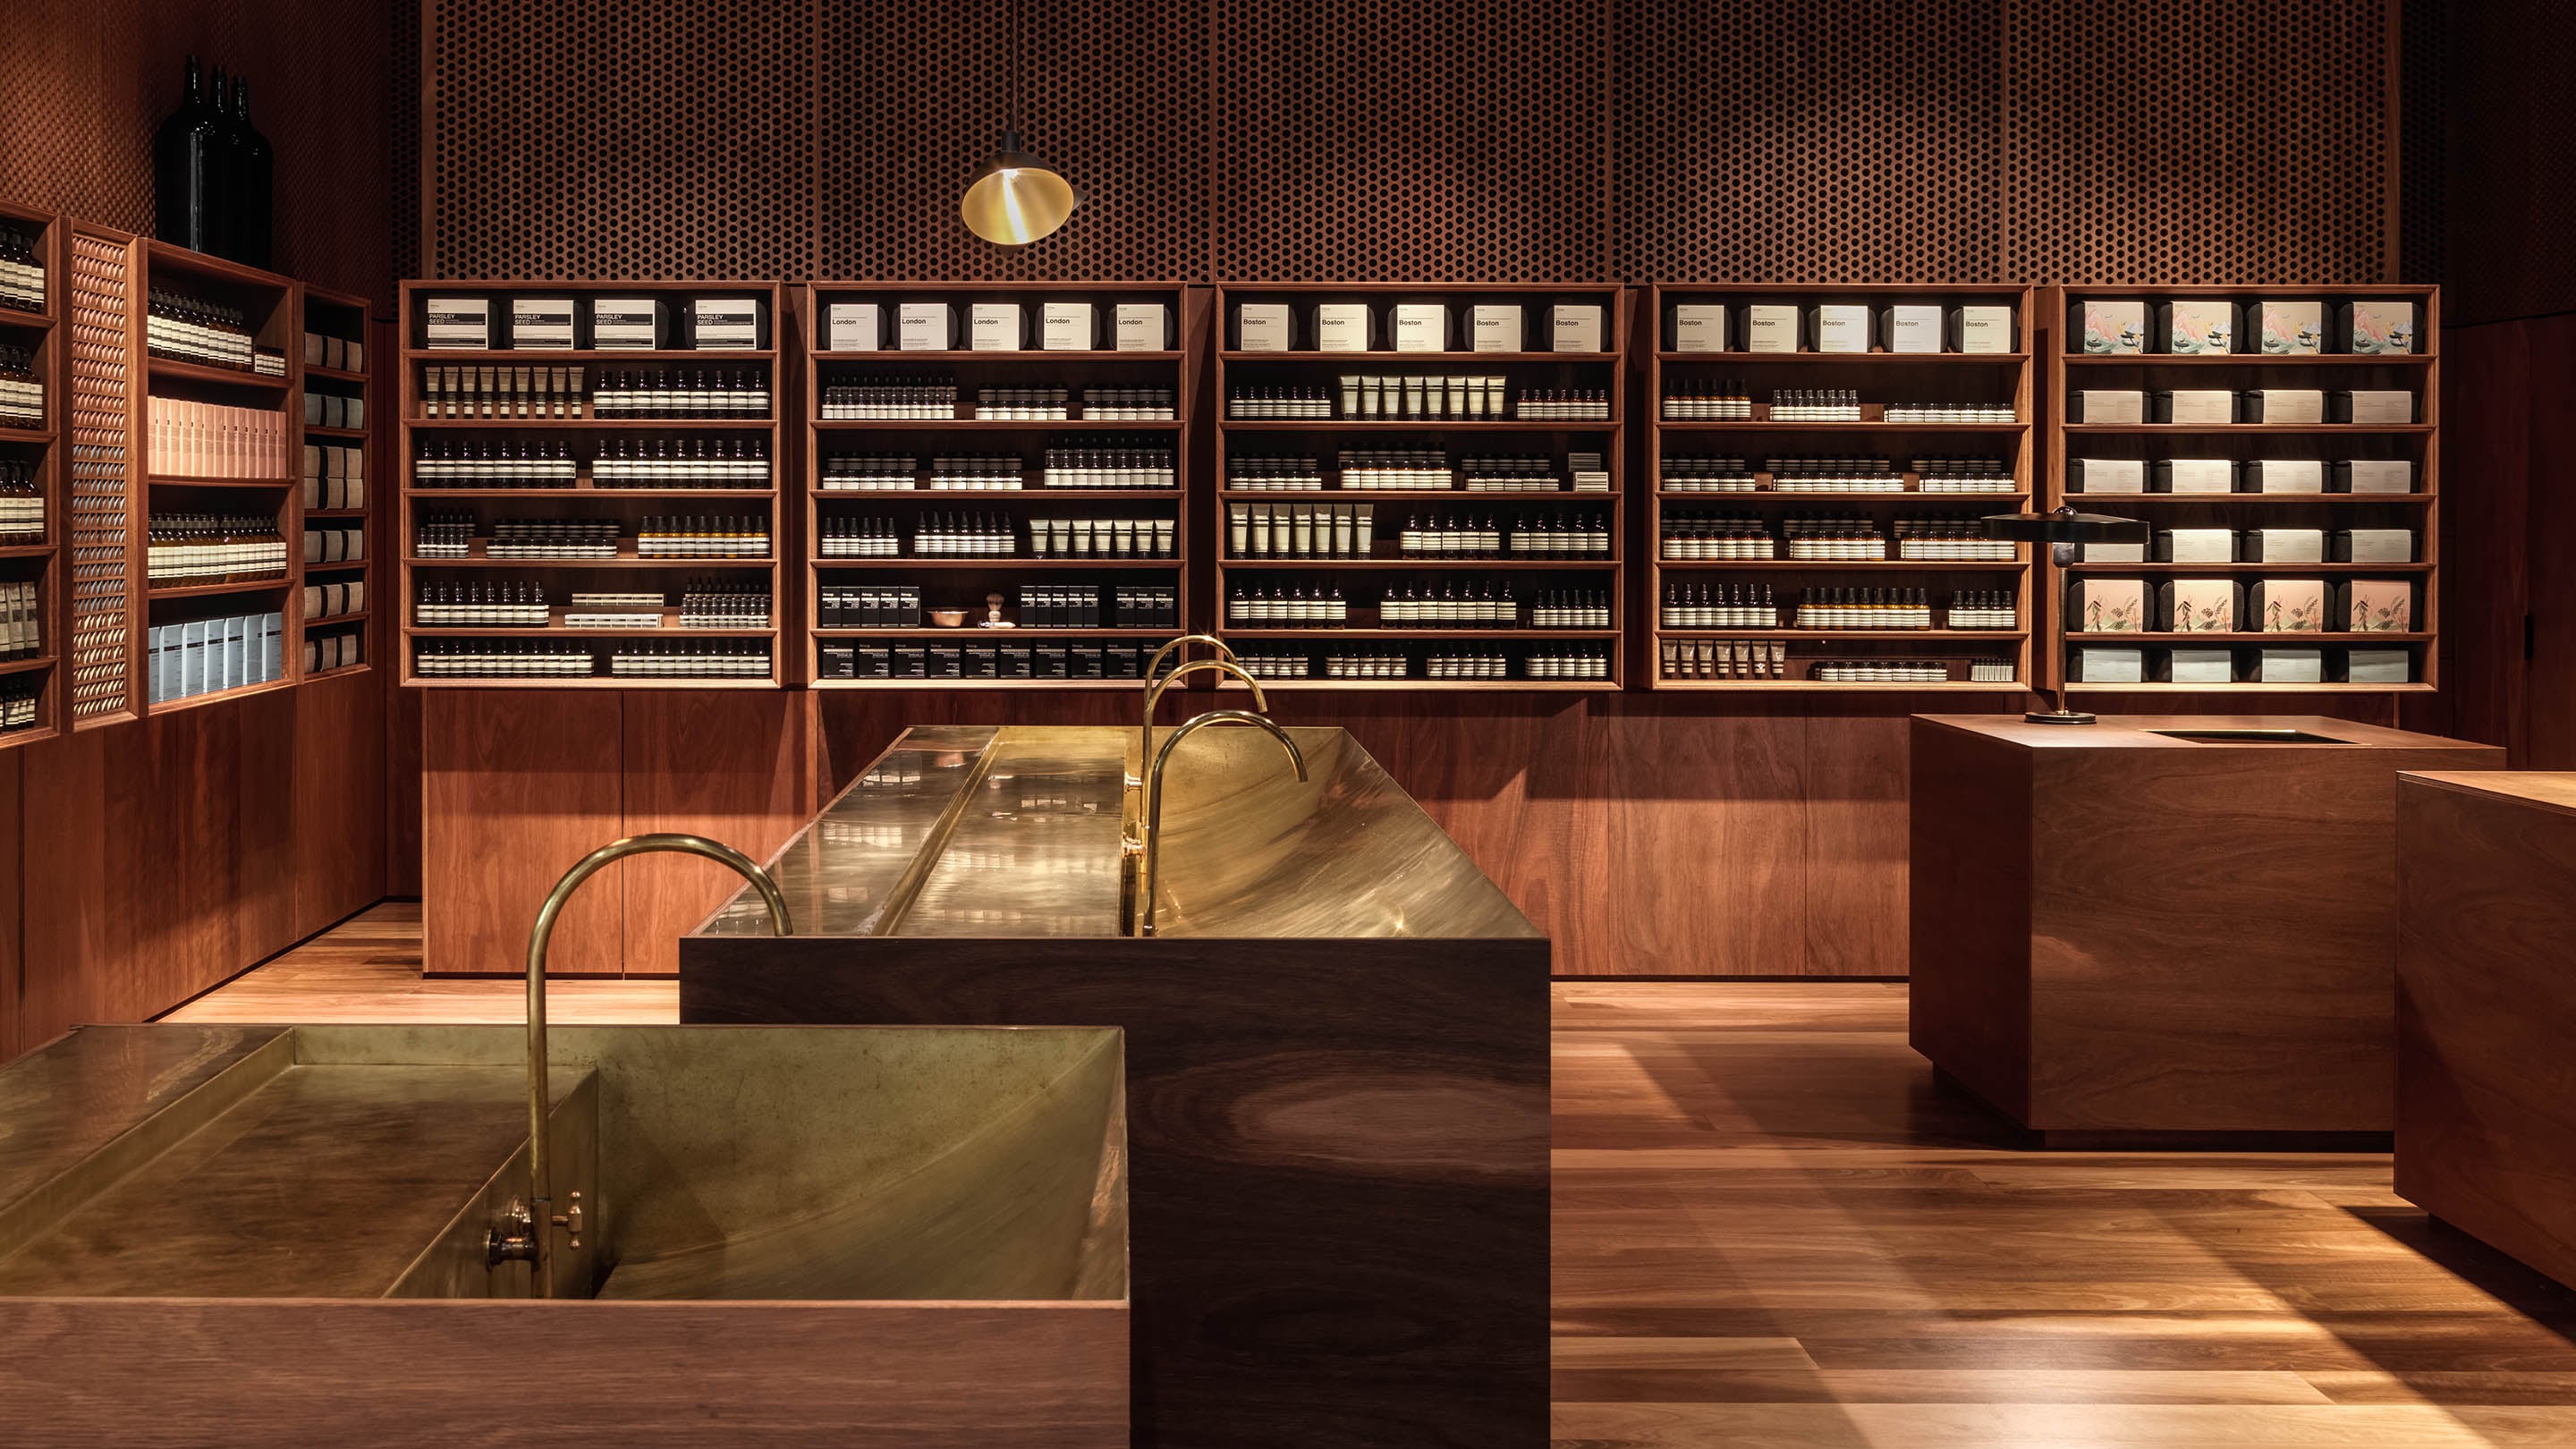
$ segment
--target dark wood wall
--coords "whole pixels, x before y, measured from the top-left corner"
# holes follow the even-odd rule
[[[2403,245],[2401,38],[2438,13],[2315,0],[2260,7],[2178,0],[2144,11],[2063,0],[1715,5],[1683,0],[1027,0],[1031,142],[1077,175],[1092,198],[1059,235],[1019,252],[974,243],[955,218],[955,187],[1001,123],[1000,7],[697,0],[523,6],[512,0],[405,0],[421,36],[419,167],[397,185],[421,275],[949,278],[2349,282],[2399,278]],[[1279,715],[1348,725],[1557,940],[1557,970],[1577,974],[1901,974],[1904,957],[1908,702],[1713,701],[1634,694],[1595,700],[1309,697]],[[676,787],[620,720],[582,726],[619,746],[590,754],[536,834],[489,834],[513,762],[493,752],[528,722],[480,723],[462,694],[431,705],[425,884],[433,966],[506,970],[543,885],[579,851],[650,815],[635,806]],[[812,792],[827,794],[907,723],[1121,719],[1128,699],[832,693],[800,701]],[[691,770],[735,780],[778,749],[765,707],[728,700],[693,707]],[[661,969],[661,950],[625,950],[645,901],[629,881],[624,912],[566,935],[593,969]],[[650,901],[658,923],[685,920],[722,887]],[[734,814],[751,846],[791,821]],[[2445,703],[2411,706],[2404,723],[2444,728]],[[496,845],[523,864],[504,882],[483,857]],[[756,792],[715,784],[730,809]]]
[[[386,747],[383,675],[368,672],[0,752],[0,912],[0,1059],[84,1021],[138,1020],[176,1004],[379,898],[384,892]],[[178,98],[184,57],[192,53],[250,79],[254,117],[276,151],[277,268],[309,282],[385,301],[391,272],[383,118],[391,12],[324,0],[12,0],[0,33],[0,197],[125,230],[152,231],[151,135]]]

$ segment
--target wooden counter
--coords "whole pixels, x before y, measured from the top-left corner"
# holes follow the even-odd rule
[[[1911,725],[1911,1043],[1950,1079],[2028,1129],[2049,1135],[2388,1132],[2393,1124],[2397,773],[2500,768],[2502,749],[2334,719],[2262,716],[2107,716],[2096,726],[2039,725],[2001,716],[1917,716]],[[2199,743],[2154,731],[2293,729],[2319,738],[2309,743]]]
[[[2396,1190],[2428,1211],[2560,1281],[2576,1286],[2576,1017],[2576,774],[2444,773],[2402,776],[2398,798],[2399,894],[2398,1088]]]

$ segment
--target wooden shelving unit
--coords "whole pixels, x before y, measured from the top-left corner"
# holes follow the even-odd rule
[[[2439,684],[2440,294],[2434,286],[2056,288],[2047,293],[2051,419],[2044,507],[2068,503],[2088,511],[2143,518],[2155,529],[2350,529],[2406,529],[2414,536],[2411,560],[2385,563],[2254,561],[2211,563],[2155,562],[2152,543],[2142,563],[2087,559],[2069,567],[2051,566],[2045,664],[2049,680],[2076,694],[2395,694],[2433,691]],[[2075,580],[2144,579],[2152,614],[2157,586],[2177,580],[2324,580],[2331,592],[2356,580],[2412,583],[2406,627],[2367,633],[2335,628],[2337,604],[2329,597],[2324,631],[2246,631],[2241,588],[2235,630],[2118,632],[2068,628],[2077,616],[2068,592]],[[2408,353],[2145,352],[2088,354],[2073,310],[2089,300],[2145,303],[2151,349],[2170,341],[2155,329],[2157,303],[2235,304],[2234,348],[2260,349],[2262,301],[2322,302],[2326,315],[2353,301],[2406,301],[2416,306],[2415,350]],[[2400,424],[2302,423],[2070,423],[2078,391],[2282,389],[2410,391],[2415,395],[2414,420]],[[2244,489],[2244,464],[2254,460],[2317,461],[2327,472],[2344,460],[2405,461],[2414,476],[2405,492],[2106,492],[2095,480],[2078,489],[2070,461],[2148,464],[2177,459],[2226,459]],[[2144,651],[2141,682],[2081,678],[2077,651],[2088,648]],[[2230,683],[2171,680],[2173,649],[2194,646],[2230,651]],[[2404,682],[2347,679],[2351,649],[2402,648],[2411,657]],[[2319,650],[2322,681],[2259,679],[2261,649]]]
[[[375,446],[377,393],[371,385],[383,362],[368,348],[367,299],[307,285],[300,290],[299,355],[300,397],[335,396],[356,401],[364,421],[354,426],[300,421],[299,470],[295,485],[301,527],[356,528],[362,536],[362,557],[355,560],[306,562],[298,606],[302,642],[298,656],[304,680],[337,676],[373,669],[381,632],[369,626],[381,582],[373,563],[393,542],[379,522],[393,511],[383,505],[386,489],[382,461]],[[328,448],[355,448],[361,505],[329,507]],[[338,339],[344,359],[354,343],[362,368],[314,362],[317,349],[327,358],[327,340]],[[327,613],[308,606],[329,607],[329,585],[358,585],[339,613]],[[313,404],[302,402],[299,420],[313,416]],[[326,586],[321,599],[315,599],[316,586]]]
[[[778,643],[788,628],[789,591],[778,585],[796,542],[787,510],[781,507],[788,369],[779,366],[790,327],[784,290],[778,283],[734,280],[638,282],[500,280],[404,281],[400,301],[399,519],[386,548],[400,548],[398,652],[405,686],[487,689],[776,689],[788,682],[790,665]],[[428,413],[430,368],[582,368],[585,407],[603,372],[657,374],[752,370],[769,392],[768,416],[643,418],[497,416],[433,417]],[[693,579],[758,582],[765,593],[768,625],[759,629],[573,628],[561,622],[572,592],[662,593],[665,621],[676,618],[677,596]],[[671,346],[628,350],[588,346],[591,305],[597,299],[641,296],[668,304],[663,343],[687,338],[695,299],[756,299],[763,309],[764,345],[748,349]],[[598,488],[593,466],[608,448],[630,440],[644,445],[753,442],[767,462],[765,481],[758,487]],[[579,348],[434,348],[427,346],[426,303],[432,296],[489,298],[494,342],[508,343],[513,298],[573,298]],[[423,487],[417,466],[424,449],[482,446],[564,448],[577,467],[576,487]],[[427,677],[417,668],[422,643],[461,640],[503,644],[548,641],[590,651],[594,673],[577,677]],[[416,627],[419,589],[429,584],[536,583],[544,589],[551,613],[545,626]],[[766,558],[637,558],[634,537],[639,521],[654,516],[756,517],[767,524],[770,550]],[[661,640],[696,645],[766,642],[767,666],[759,677],[670,678],[613,675],[610,661],[619,647]],[[621,555],[614,559],[492,559],[481,555],[496,520],[613,520],[620,524]],[[472,557],[416,557],[422,523],[431,514],[469,517],[479,538]]]
[[[1657,285],[1649,295],[1653,350],[1643,405],[1649,410],[1649,673],[1655,690],[1853,693],[2021,693],[2034,680],[2032,563],[2026,545],[2005,560],[1915,560],[1896,557],[1895,524],[1902,521],[1965,522],[2029,507],[2035,467],[2035,292],[2013,287],[1874,285]],[[1885,309],[1900,304],[2011,306],[2014,343],[2010,351],[1968,353],[1946,329],[1941,352],[1889,352]],[[1793,624],[1800,605],[1837,590],[1920,590],[1932,628],[1809,628]],[[1790,559],[1783,521],[1823,517],[1864,521],[1887,542],[1888,558],[1875,560]],[[1670,558],[1673,527],[1718,517],[1752,521],[1772,538],[1778,557],[1748,560]],[[1780,489],[1778,462],[1883,457],[1905,491],[1818,491]],[[1672,611],[1676,589],[1693,600],[1702,589],[1748,591],[1754,609],[1768,587],[1774,612],[1768,628],[1684,624]],[[1919,459],[1990,458],[2012,482],[2008,492],[1926,492]],[[1814,389],[1857,392],[1861,421],[1780,421],[1771,417],[1776,392]],[[1865,683],[1810,678],[1819,665],[1864,659],[1943,665],[1948,677],[1937,682]],[[1816,351],[1815,309],[1822,304],[1869,306],[1870,352]],[[1799,309],[1799,352],[1748,352],[1745,308],[1756,304]],[[1888,404],[2009,404],[2010,422],[1889,422],[1883,414]],[[1727,351],[1679,351],[1676,305],[1727,307]],[[1955,595],[2010,591],[2013,628],[1942,628]],[[1731,381],[1752,403],[1752,418],[1726,420],[1674,417],[1666,399],[1718,390]],[[1741,459],[1755,491],[1696,491],[1672,486],[1696,459]],[[1782,645],[1781,677],[1707,677],[1697,656],[1707,650],[1709,675],[1768,669],[1773,646]],[[2009,679],[1972,680],[1976,660],[2005,661]]]
[[[1628,525],[1623,451],[1633,290],[1614,285],[1241,282],[1217,288],[1214,630],[1244,655],[1274,661],[1263,672],[1264,689],[1591,693],[1617,691],[1626,677]],[[1364,553],[1257,551],[1233,544],[1235,509],[1370,508],[1372,543]],[[1349,376],[1399,378],[1501,377],[1504,408],[1454,415],[1434,415],[1354,416],[1340,385]],[[1387,623],[1383,607],[1390,592],[1415,585],[1497,592],[1512,601],[1513,625]],[[1397,490],[1349,486],[1343,455],[1400,450],[1442,455],[1451,486]],[[1401,546],[1409,518],[1491,521],[1507,547],[1497,557],[1467,558],[1404,553]],[[1282,625],[1242,618],[1254,590],[1340,591],[1348,622],[1331,626]],[[1544,559],[1514,556],[1509,539],[1549,521],[1598,518],[1609,539],[1606,556]],[[1470,460],[1498,456],[1543,461],[1555,491],[1470,491]],[[1439,351],[1391,350],[1397,305],[1434,302],[1448,307],[1447,349]],[[1316,306],[1365,303],[1371,328],[1368,350],[1320,350]],[[1239,309],[1246,303],[1289,307],[1291,351],[1243,350]],[[1597,392],[1607,403],[1599,419],[1533,419],[1521,416],[1525,393]],[[1559,304],[1600,308],[1599,348],[1555,351],[1552,310]],[[1474,351],[1476,305],[1520,306],[1520,348]],[[1533,606],[1578,594],[1608,611],[1601,627],[1529,628]],[[1248,463],[1311,458],[1321,489],[1244,488]],[[1261,397],[1287,390],[1324,396],[1333,416],[1282,418],[1246,415]],[[1429,678],[1432,657],[1501,655],[1508,678]],[[1405,678],[1334,677],[1328,660],[1362,657],[1401,663]],[[1534,676],[1534,660],[1602,659],[1605,678]],[[1607,491],[1575,491],[1570,453],[1598,453]]]
[[[0,472],[27,471],[42,512],[42,528],[30,534],[0,536],[0,585],[33,585],[37,634],[32,652],[0,658],[0,696],[30,695],[31,717],[14,727],[0,718],[0,750],[54,737],[61,730],[65,689],[57,668],[65,628],[63,543],[66,505],[60,436],[66,424],[69,386],[64,318],[68,288],[65,228],[59,217],[0,201],[0,226],[29,235],[46,276],[43,307],[31,310],[0,304],[0,345],[27,352],[30,368],[44,388],[44,418],[40,426],[0,425]]]
[[[1133,689],[1135,678],[1119,672],[1189,625],[1192,537],[1188,481],[1202,353],[1188,344],[1204,330],[1208,290],[1161,283],[825,281],[798,288],[793,298],[803,418],[800,609],[805,620],[802,675],[817,688]],[[1169,555],[1038,555],[1031,534],[1032,523],[1102,518],[1170,522],[1175,543]],[[1128,445],[1171,455],[1172,488],[1048,487],[1045,463],[1050,452]],[[970,339],[975,304],[1018,304],[1024,327],[1021,349],[901,349],[897,308],[907,302],[951,307],[954,342]],[[1097,344],[1112,341],[1118,304],[1160,304],[1169,330],[1162,348],[1042,349],[1042,308],[1049,301],[1091,303]],[[946,418],[826,418],[830,388],[906,382],[955,385],[957,416]],[[826,590],[917,586],[926,627],[888,629],[829,627]],[[1007,522],[1017,556],[921,557],[912,552],[923,521],[935,515],[973,515]],[[1022,584],[1077,587],[1097,584],[1102,625],[1083,628],[1023,628]],[[1064,389],[1072,418],[983,420],[972,415],[985,389]],[[1014,462],[1018,489],[952,490],[932,488],[933,458],[970,457]],[[822,541],[835,523],[890,519],[904,557],[825,557]],[[1101,388],[1169,391],[1174,415],[1168,419],[1096,419],[1082,416],[1085,394]],[[1171,589],[1178,613],[1171,627],[1121,627],[1108,603],[1119,586]],[[834,458],[896,458],[911,487],[826,488]],[[834,304],[879,306],[878,349],[834,350],[830,321]],[[1097,651],[1101,677],[1041,677],[1056,649],[1070,673],[1084,652]],[[1002,651],[1030,651],[1030,676],[1000,676]],[[933,607],[968,611],[962,627],[929,626]],[[1000,595],[1006,629],[981,628],[990,595]]]

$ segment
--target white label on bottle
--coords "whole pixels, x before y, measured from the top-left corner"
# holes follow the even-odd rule
[[[1092,303],[1084,301],[1049,301],[1042,304],[1041,319],[1041,347],[1050,350],[1092,350],[1095,346],[1094,308]]]
[[[1793,304],[1768,304],[1754,303],[1747,307],[1747,350],[1753,352],[1776,353],[1792,353],[1799,350],[1799,308]]]
[[[1328,352],[1363,352],[1369,350],[1370,334],[1370,311],[1366,303],[1320,303],[1316,305],[1317,350]]]
[[[2011,307],[1998,305],[1964,305],[1960,309],[1961,352],[1969,354],[2007,354],[2016,351]]]
[[[655,308],[650,299],[622,299],[600,298],[592,302],[594,348],[628,350],[651,349],[658,345]]]
[[[571,298],[514,298],[511,304],[511,346],[520,349],[571,349],[574,345],[574,304]]]
[[[897,304],[897,334],[899,351],[944,351],[953,349],[952,332],[953,312],[949,304],[933,301],[904,301]]]
[[[1018,303],[975,302],[970,307],[969,349],[977,351],[1020,351],[1023,334],[1022,309]]]
[[[1869,349],[1869,306],[1862,304],[1824,304],[1817,307],[1818,327],[1818,352],[1848,354],[1866,353]]]
[[[2082,425],[2108,425],[2138,424],[2144,421],[2144,392],[2132,389],[2086,389],[2080,391]]]
[[[1116,305],[1114,317],[1115,351],[1164,351],[1170,349],[1168,307],[1163,303],[1139,303],[1123,302]],[[1280,348],[1270,350],[1285,350],[1285,310],[1282,306],[1280,330],[1283,340]]]
[[[1553,351],[1564,353],[1597,353],[1605,350],[1604,331],[1604,308],[1598,304],[1557,303],[1553,306],[1551,317],[1551,346]]]
[[[2233,491],[2233,467],[2231,459],[2172,459],[2169,465],[2169,490],[2174,493],[2227,493]]]
[[[1447,346],[1447,307],[1439,303],[1398,303],[1394,308],[1394,330],[1395,350],[1399,352],[1422,353],[1445,351]]]
[[[750,350],[758,347],[759,304],[753,299],[695,299],[694,304],[693,344],[699,350]]]
[[[881,307],[875,302],[835,302],[828,305],[826,349],[833,351],[873,351],[881,348]]]
[[[1472,347],[1475,352],[1501,353],[1525,351],[1524,314],[1521,304],[1474,304],[1471,314],[1473,334]]]
[[[1675,304],[1673,321],[1673,349],[1678,352],[1723,352],[1728,350],[1727,308],[1722,304]]]
[[[426,346],[431,348],[486,349],[490,346],[490,301],[483,298],[431,298],[425,304]]]
[[[1889,347],[1891,352],[1902,354],[1937,354],[1943,350],[1944,334],[1943,309],[1937,304],[1895,304],[1890,307]]]

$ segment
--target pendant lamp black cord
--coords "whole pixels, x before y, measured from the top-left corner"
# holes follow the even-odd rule
[[[1020,93],[1022,80],[1020,50],[1020,0],[1005,0],[1007,11],[1008,98],[1007,103],[1008,131],[1015,136],[1020,133]]]

